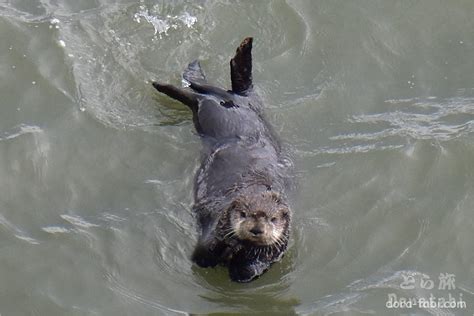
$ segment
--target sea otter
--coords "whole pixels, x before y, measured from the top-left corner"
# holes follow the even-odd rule
[[[203,144],[203,158],[195,179],[193,210],[197,217],[200,233],[196,247],[191,258],[199,267],[213,267],[219,264],[228,266],[231,280],[239,282],[249,282],[262,274],[275,262],[281,259],[287,247],[289,237],[291,213],[285,193],[285,163],[279,142],[273,130],[264,117],[261,100],[253,89],[252,78],[252,37],[243,40],[230,62],[232,89],[226,90],[209,85],[198,61],[190,62],[183,75],[190,87],[180,88],[171,85],[153,82],[153,86],[159,91],[187,105],[193,111],[193,122]]]

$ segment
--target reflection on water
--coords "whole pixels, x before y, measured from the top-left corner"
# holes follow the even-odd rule
[[[471,315],[474,310],[474,292],[472,239],[474,220],[473,169],[474,67],[473,2],[382,1],[376,3],[296,0],[260,1],[75,1],[33,3],[18,1],[0,3],[0,93],[3,99],[0,120],[0,270],[0,315],[59,315],[82,314],[113,315],[179,315],[188,313],[312,315],[369,314]],[[208,77],[220,86],[229,87],[229,59],[244,36],[254,36],[254,83],[266,106],[267,113],[295,162],[293,235],[287,255],[258,280],[246,285],[230,283],[226,268],[198,269],[188,260],[197,238],[195,221],[191,212],[193,176],[199,163],[200,142],[192,127],[191,113],[180,104],[156,94],[149,83],[156,79],[180,85],[182,71],[190,60],[200,59]],[[414,306],[402,309],[386,307],[389,298],[441,298],[450,296],[465,301],[466,307]],[[439,275],[455,275],[455,289],[426,288],[428,278],[439,285]]]

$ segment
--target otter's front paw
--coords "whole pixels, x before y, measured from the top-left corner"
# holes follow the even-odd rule
[[[233,281],[242,283],[249,282],[260,276],[262,274],[269,268],[269,264],[261,262],[256,262],[248,263],[244,264],[236,262],[232,263],[229,266],[229,272],[231,280]]]
[[[192,261],[196,263],[199,266],[203,268],[211,267],[215,267],[219,262],[219,258],[214,254],[209,251],[204,247],[199,247],[198,245],[194,251],[192,257]]]
[[[249,282],[256,278],[258,275],[255,269],[251,266],[235,266],[231,265],[230,267],[229,265],[229,274],[232,281],[243,283]]]

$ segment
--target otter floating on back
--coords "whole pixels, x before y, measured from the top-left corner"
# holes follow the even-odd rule
[[[239,282],[249,282],[263,273],[275,262],[281,259],[287,247],[289,235],[291,214],[284,191],[285,182],[283,158],[278,140],[263,116],[261,101],[253,90],[252,79],[252,38],[246,38],[237,49],[236,54],[230,61],[232,90],[228,91],[209,85],[202,71],[198,61],[191,62],[183,74],[184,79],[190,84],[189,88],[178,88],[171,85],[153,82],[153,86],[159,91],[187,105],[192,111],[195,128],[202,138],[204,150],[202,162],[195,179],[194,196],[195,202],[193,209],[197,217],[200,228],[200,237],[191,259],[201,267],[213,267],[219,264],[228,265],[231,280]]]

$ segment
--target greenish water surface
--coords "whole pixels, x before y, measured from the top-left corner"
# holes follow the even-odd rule
[[[233,314],[290,315],[472,315],[474,311],[474,1],[313,1],[309,0],[241,1],[203,1],[9,0],[0,3],[0,315],[132,315]],[[249,284],[231,284],[225,268],[199,269],[188,260],[197,238],[197,228],[191,212],[193,177],[199,163],[200,142],[186,107],[155,92],[149,83],[153,78],[180,85],[182,71],[190,60],[199,59],[209,79],[220,86],[229,87],[228,61],[243,37],[254,36],[254,85],[265,102],[267,115],[293,157],[297,186],[291,197],[294,215],[290,247],[286,257],[261,278]],[[423,305],[428,300],[453,299],[457,306]],[[416,304],[402,307],[403,299]]]

